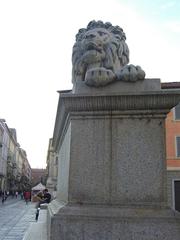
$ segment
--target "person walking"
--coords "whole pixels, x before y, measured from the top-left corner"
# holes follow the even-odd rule
[[[6,200],[9,196],[10,192],[8,190],[6,193]]]
[[[16,200],[18,196],[18,191],[15,192]]]
[[[24,198],[23,190],[20,194],[21,198],[22,201]]]
[[[6,191],[3,191],[2,194],[2,204],[6,201],[7,197]]]
[[[28,203],[31,199],[31,193],[29,191],[25,191],[24,194],[24,198],[27,205]]]

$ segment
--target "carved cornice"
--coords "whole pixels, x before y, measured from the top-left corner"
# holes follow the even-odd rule
[[[85,112],[87,113],[85,114],[92,113],[96,114],[100,111],[102,115],[104,112],[111,112],[111,114],[118,112],[123,115],[123,113],[129,115],[134,114],[138,115],[143,113],[143,115],[148,114],[166,114],[176,105],[180,102],[180,91],[152,91],[154,92],[136,93],[121,93],[119,96],[118,94],[108,95],[84,95],[60,92],[59,102],[57,112],[55,125],[53,137],[53,146],[56,148],[64,127],[65,122],[67,119],[67,117],[73,113],[77,115],[79,114],[81,115]]]

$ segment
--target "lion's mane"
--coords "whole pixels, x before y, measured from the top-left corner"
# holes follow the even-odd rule
[[[127,45],[125,41],[126,39],[125,32],[124,34],[123,29],[118,26],[114,26],[110,23],[108,22],[104,23],[101,21],[91,21],[87,26],[87,28],[84,28],[80,29],[76,36],[76,41],[73,47],[72,60],[73,67],[72,70],[72,81],[73,83],[80,80],[80,81],[84,81],[86,72],[87,71],[89,66],[88,65],[86,61],[84,61],[85,57],[84,56],[88,55],[88,51],[87,48],[85,48],[84,44],[86,35],[89,31],[99,29],[105,29],[108,33],[110,37],[109,36],[109,41],[105,43],[101,43],[103,44],[103,51],[105,52],[105,56],[100,58],[99,60],[98,67],[102,67],[106,69],[110,70],[114,73],[129,63],[129,50]]]

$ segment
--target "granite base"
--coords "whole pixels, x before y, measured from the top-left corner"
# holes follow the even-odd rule
[[[51,240],[119,240],[180,240],[180,214],[169,209],[162,209],[138,207],[132,208],[126,207],[96,206],[88,205],[84,206],[76,205],[64,205],[54,200],[49,206],[48,223],[49,228],[48,231],[48,239]]]

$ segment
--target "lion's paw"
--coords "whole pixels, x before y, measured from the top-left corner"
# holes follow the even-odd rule
[[[137,81],[138,80],[144,80],[145,76],[145,72],[142,70],[140,66],[128,65],[127,65],[124,67],[118,72],[116,74],[118,80],[133,82]]]
[[[104,86],[114,81],[116,77],[114,73],[110,70],[104,68],[96,67],[98,68],[93,68],[87,71],[85,77],[85,83],[89,86],[93,86],[97,87]]]

